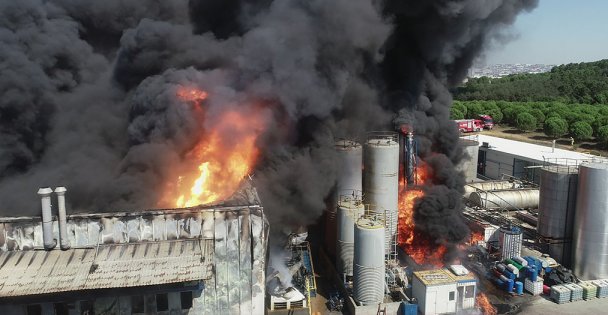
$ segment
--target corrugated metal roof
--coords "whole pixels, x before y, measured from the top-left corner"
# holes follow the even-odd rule
[[[77,248],[64,251],[58,250],[49,251],[37,250],[0,252],[0,297],[21,296],[81,290],[155,285],[208,279],[212,276],[213,240],[203,240],[189,239],[168,241],[121,244],[100,245],[96,256],[97,248]]]

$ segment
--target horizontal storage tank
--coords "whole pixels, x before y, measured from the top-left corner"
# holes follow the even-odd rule
[[[355,226],[355,230],[354,234],[355,240],[354,267],[353,274],[353,296],[358,303],[362,305],[376,305],[382,302],[384,297],[385,277],[385,253],[384,248],[385,233],[384,222],[367,218],[360,218]]]
[[[572,228],[574,224],[574,216],[576,204],[576,200],[578,176],[578,169],[573,167],[555,166],[541,168],[540,177],[539,210],[537,228],[538,233],[549,242],[548,249],[548,254],[563,265],[569,268],[571,265],[571,248]]]
[[[498,181],[493,181],[473,182],[465,184],[464,188],[465,190],[464,197],[469,198],[470,193],[480,190],[485,191],[502,190],[511,189],[515,189],[520,187],[520,183],[516,182],[500,180]]]
[[[584,163],[579,166],[579,171],[575,217],[573,231],[573,250],[572,257],[574,273],[583,280],[590,280],[608,278],[608,164],[600,163]]]
[[[516,189],[514,190],[505,190],[482,192],[474,192],[470,194],[469,200],[474,205],[488,209],[503,209],[507,210],[528,209],[534,209],[538,208],[539,200],[539,189]]]
[[[373,205],[375,211],[382,215],[386,214],[386,218],[387,232],[385,238],[385,251],[387,254],[391,252],[391,243],[397,232],[398,212],[398,191],[399,181],[398,177],[399,167],[399,142],[397,133],[391,132],[377,132],[368,134],[368,139],[365,146],[364,159],[365,174],[364,181],[364,199],[366,204]]]
[[[347,276],[353,276],[354,243],[354,229],[355,223],[364,213],[365,209],[363,204],[360,199],[353,198],[346,196],[341,196],[338,204],[337,221],[338,233],[336,266],[339,274],[343,274]]]
[[[468,183],[476,180],[477,176],[478,157],[479,149],[479,142],[474,140],[464,139],[460,138],[459,141],[459,145],[463,146],[464,151],[465,151],[467,156],[465,156],[461,162],[456,166],[457,170],[463,172],[465,177],[465,181]]]

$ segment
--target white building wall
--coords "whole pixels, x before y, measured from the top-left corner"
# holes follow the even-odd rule
[[[457,288],[456,283],[451,283],[433,286],[425,286],[418,278],[414,277],[413,282],[413,297],[418,298],[419,313],[429,315],[452,313],[456,312],[456,306]],[[453,292],[453,299],[449,300],[450,292]]]

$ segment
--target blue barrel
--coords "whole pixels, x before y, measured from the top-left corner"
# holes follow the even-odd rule
[[[516,292],[518,295],[522,295],[523,293],[523,283],[519,281],[516,281],[515,284],[515,288]]]
[[[401,315],[417,315],[417,304],[412,304],[404,302],[402,302],[402,311]]]
[[[505,288],[507,292],[513,292],[514,285],[514,281],[510,279],[508,279],[508,280],[505,284]]]
[[[536,266],[530,266],[529,268],[528,266],[529,272],[529,276],[528,274],[529,279],[533,282],[535,282],[537,281],[538,273],[536,269]]]
[[[516,277],[515,274],[510,271],[507,269],[502,272],[503,275],[509,279],[513,280],[517,278]]]

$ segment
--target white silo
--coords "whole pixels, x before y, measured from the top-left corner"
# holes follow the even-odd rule
[[[335,143],[335,147],[337,154],[337,168],[336,191],[337,197],[347,194],[345,192],[351,193],[353,191],[361,193],[362,189],[362,177],[363,155],[363,150],[361,145],[357,142],[349,140],[337,140]]]
[[[353,276],[354,242],[354,230],[355,222],[364,214],[365,208],[359,197],[345,196],[340,196],[338,203],[337,222],[337,253],[336,266],[339,274],[342,274],[346,276]]]
[[[383,221],[365,217],[359,219],[355,226],[354,235],[355,245],[353,279],[353,296],[358,303],[362,305],[374,305],[382,302],[384,297],[385,279],[385,253],[384,248],[385,230]]]
[[[397,133],[391,132],[384,132],[380,133],[370,133],[366,142],[364,158],[365,175],[364,178],[364,202],[375,206],[376,211],[383,215],[386,213],[386,222],[387,232],[385,238],[385,252],[388,254],[392,252],[392,248],[391,244],[394,239],[397,232],[398,213],[399,159],[399,142]]]
[[[337,234],[337,203],[340,195],[348,195],[357,196],[360,200],[362,193],[362,180],[363,150],[360,143],[350,140],[335,140],[336,160],[337,174],[335,192],[333,199],[328,202],[328,207],[325,218],[325,247],[332,257],[336,254]]]

